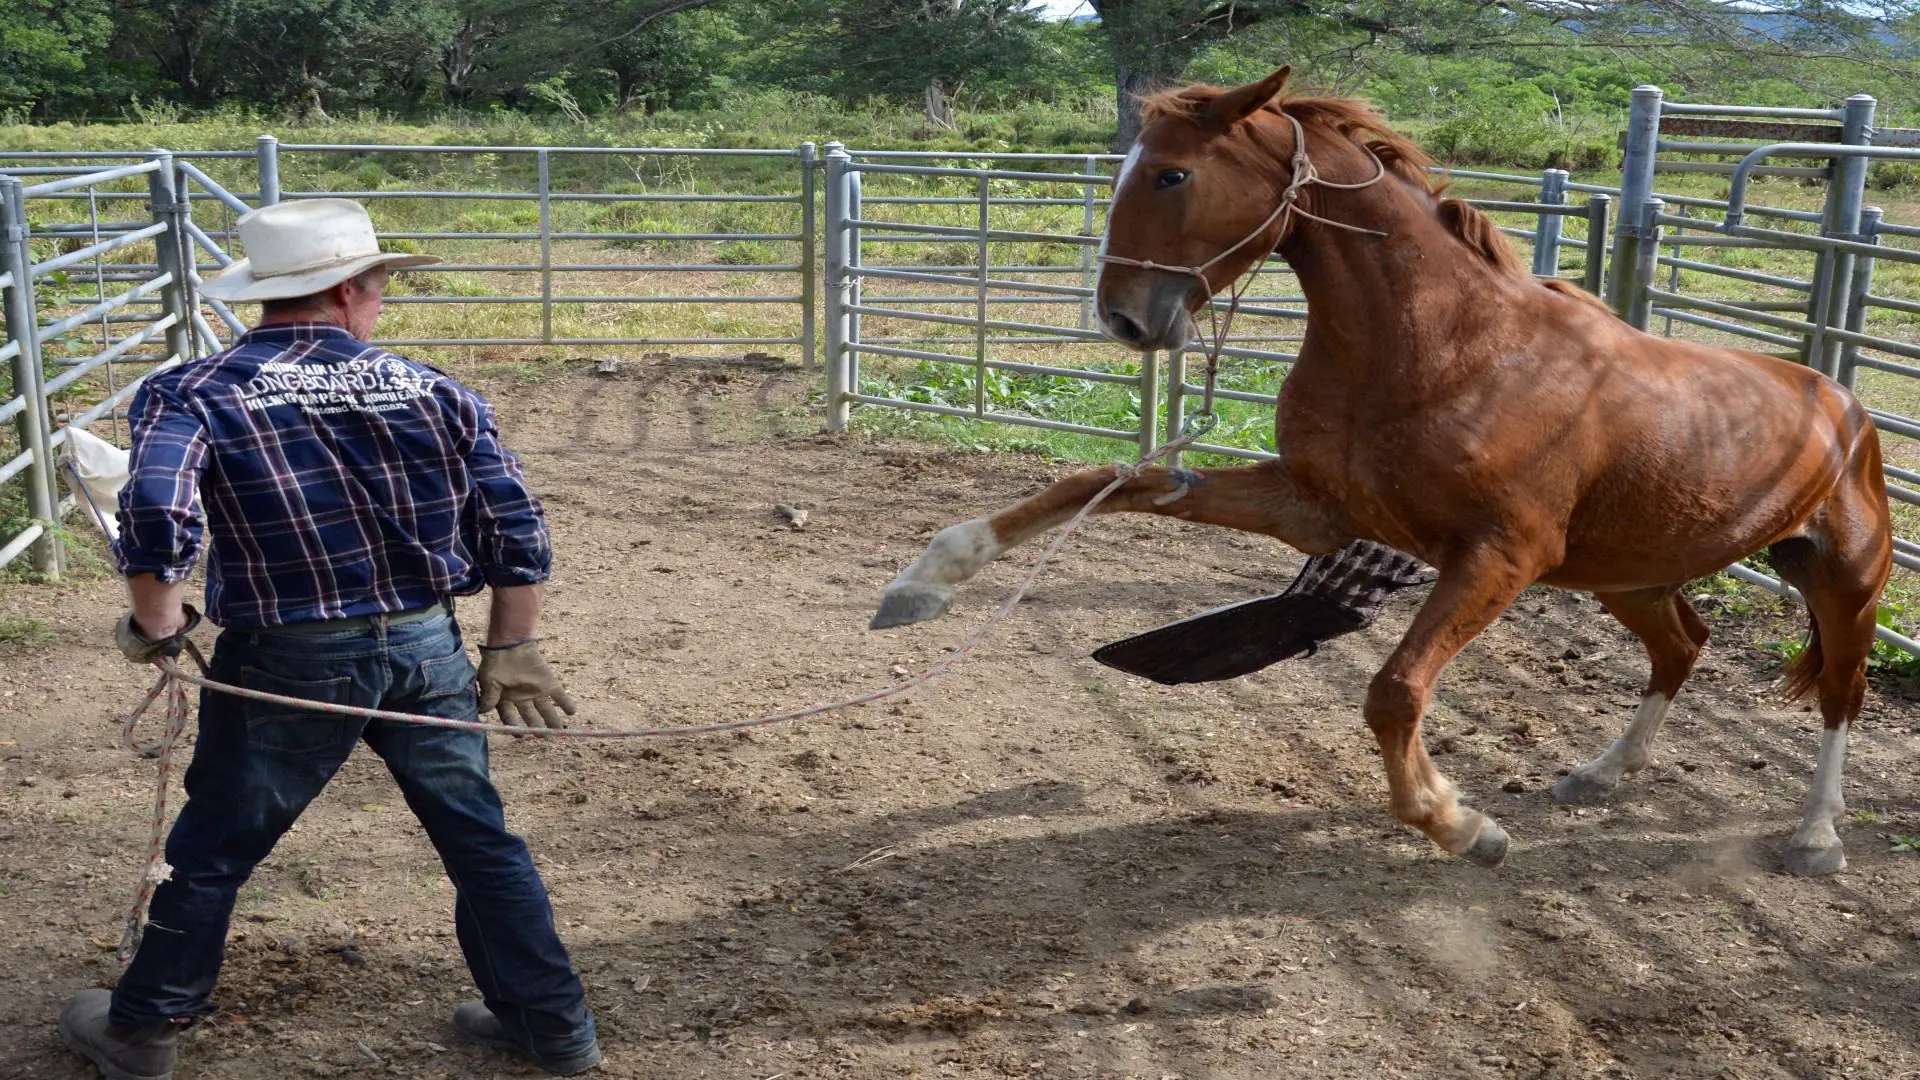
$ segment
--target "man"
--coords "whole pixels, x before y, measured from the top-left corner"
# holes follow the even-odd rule
[[[323,199],[268,206],[238,219],[246,258],[203,285],[207,297],[264,305],[260,322],[223,353],[153,376],[132,401],[130,477],[120,496],[119,564],[134,601],[115,633],[129,660],[176,654],[200,615],[183,603],[187,577],[206,546],[206,617],[223,628],[210,661],[211,679],[304,699],[469,720],[496,706],[505,723],[560,728],[575,708],[541,654],[536,630],[551,553],[546,521],[482,398],[435,369],[368,345],[390,271],[438,259],[380,253],[366,210],[349,200]],[[469,1040],[522,1053],[555,1075],[582,1072],[601,1062],[593,1018],[555,927],[549,897],[521,839],[506,829],[483,734],[317,713],[206,691],[184,805],[165,848],[172,877],[156,891],[145,936],[115,991],[85,990],[69,1001],[58,1022],[63,1041],[113,1080],[167,1080],[173,1073],[179,1027],[209,1011],[237,891],[362,739],[385,761],[456,885],[456,935],[484,1001],[459,1006],[452,1023]],[[477,676],[464,650],[450,599],[492,586],[490,619]]]

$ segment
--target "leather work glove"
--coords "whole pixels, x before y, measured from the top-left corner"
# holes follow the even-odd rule
[[[541,654],[538,637],[507,646],[482,646],[477,681],[480,694],[479,711],[483,713],[496,708],[501,722],[515,727],[543,727],[556,730],[568,727],[562,711],[569,717],[576,712],[576,705]]]
[[[173,659],[178,658],[186,644],[188,635],[201,621],[201,614],[189,604],[182,604],[186,619],[182,627],[173,634],[157,639],[147,638],[135,623],[135,614],[131,609],[122,615],[115,627],[114,634],[116,644],[129,661],[144,664],[151,663],[162,657]]]

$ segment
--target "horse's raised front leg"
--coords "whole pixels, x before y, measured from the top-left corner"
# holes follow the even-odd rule
[[[1468,642],[1496,619],[1537,575],[1500,551],[1479,550],[1442,566],[1434,589],[1393,654],[1371,682],[1364,707],[1365,719],[1380,744],[1394,813],[1400,821],[1421,831],[1445,850],[1488,867],[1498,866],[1505,858],[1509,839],[1487,814],[1459,805],[1456,788],[1433,766],[1421,740],[1420,723],[1440,671]]]
[[[1129,480],[1096,508],[1098,514],[1121,512],[1151,513],[1274,536],[1311,555],[1333,549],[1350,538],[1337,530],[1317,502],[1301,495],[1280,464],[1265,464],[1211,469],[1148,467]],[[879,629],[929,620],[945,613],[953,597],[953,586],[971,578],[989,563],[1021,543],[1068,521],[1117,475],[1109,468],[1074,474],[996,514],[950,526],[936,535],[927,550],[888,585],[870,628]]]

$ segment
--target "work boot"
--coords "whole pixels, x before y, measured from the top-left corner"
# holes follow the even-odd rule
[[[602,1063],[602,1054],[596,1042],[583,1050],[561,1057],[544,1056],[510,1037],[501,1021],[481,1002],[469,1002],[456,1007],[452,1022],[457,1032],[471,1041],[488,1047],[516,1052],[528,1058],[553,1075],[571,1075],[595,1068]]]
[[[87,989],[71,998],[60,1014],[58,1026],[62,1042],[72,1051],[91,1062],[107,1080],[171,1080],[177,1055],[178,1025],[165,1021],[137,1028],[115,1028],[108,1025],[112,994],[105,989]]]

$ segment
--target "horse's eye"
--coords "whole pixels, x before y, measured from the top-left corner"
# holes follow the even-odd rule
[[[1186,181],[1190,174],[1183,170],[1167,170],[1158,174],[1155,179],[1155,189],[1161,190],[1176,186]]]

